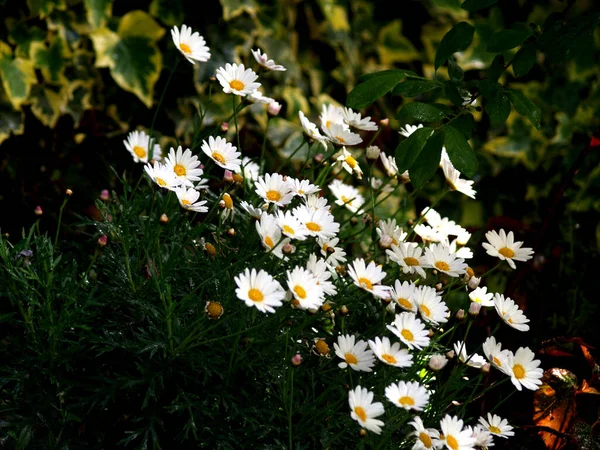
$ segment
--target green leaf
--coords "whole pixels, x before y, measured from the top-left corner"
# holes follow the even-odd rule
[[[475,127],[475,121],[473,116],[470,112],[462,115],[456,119],[452,123],[452,127],[460,131],[464,135],[466,139],[470,139],[472,132]]]
[[[24,128],[24,113],[16,110],[8,103],[0,103],[0,144],[11,135],[18,135],[23,134]]]
[[[65,60],[67,56],[67,49],[66,44],[59,35],[56,35],[48,47],[42,42],[33,42],[31,45],[31,58],[33,59],[35,67],[41,69],[45,80],[52,83],[60,83],[62,80],[62,76],[65,66]]]
[[[99,28],[105,26],[107,21],[112,15],[112,0],[84,0],[84,4],[86,8],[87,12],[87,20],[93,29]]]
[[[379,29],[377,40],[377,49],[380,59],[382,65],[392,65],[396,63],[405,63],[420,59],[420,54],[409,39],[402,34],[402,24],[400,20],[394,20]]]
[[[464,100],[455,84],[451,81],[444,81],[444,93],[453,104],[458,107],[462,107],[463,102]]]
[[[523,27],[521,28],[516,28],[501,30],[495,33],[488,39],[487,52],[503,52],[514,48],[520,45],[532,34],[532,30],[528,27]]]
[[[226,22],[246,12],[250,17],[256,17],[258,13],[258,6],[254,0],[220,0],[223,12],[223,18]]]
[[[443,128],[444,132],[444,144],[451,162],[456,169],[470,178],[474,176],[478,166],[478,161],[476,156],[462,132],[456,129],[451,125],[447,125]]]
[[[539,130],[541,126],[541,111],[539,107],[528,98],[520,91],[512,89],[506,89],[505,91],[510,101],[518,113],[528,118],[531,123]]]
[[[521,47],[514,57],[512,63],[513,70],[515,77],[519,78],[525,75],[532,69],[536,62],[537,51],[534,43],[527,43]]]
[[[403,173],[405,170],[409,170],[419,155],[427,140],[433,132],[433,129],[428,127],[423,127],[416,130],[406,139],[399,143],[395,151],[395,157],[399,173]]]
[[[462,3],[461,7],[466,10],[470,12],[474,12],[488,7],[498,2],[500,0],[466,0]]]
[[[33,64],[30,60],[26,60],[21,58],[13,58],[11,48],[5,43],[0,40],[0,74],[5,92],[11,103],[15,109],[20,109],[21,104],[25,102],[33,85],[37,83]]]
[[[451,80],[455,82],[459,82],[463,80],[464,76],[464,72],[462,68],[458,65],[455,58],[452,55],[448,60],[448,74]]]
[[[446,117],[446,114],[436,106],[430,104],[418,102],[414,102],[403,105],[396,118],[411,117],[421,122],[429,122],[441,120]]]
[[[417,75],[415,72],[407,70],[401,69],[389,69],[381,71],[363,74],[358,77],[357,80],[360,83],[364,82],[377,77],[389,74],[394,74],[392,73],[398,74],[401,80],[406,76],[411,76],[416,77]]]
[[[441,87],[440,83],[432,80],[420,79],[415,79],[407,78],[406,80],[400,83],[393,89],[392,94],[395,95],[400,95],[406,97],[414,97],[421,94],[437,89]]]
[[[499,78],[505,70],[504,67],[505,64],[503,55],[499,54],[494,59],[490,67],[487,72],[487,76],[490,81],[497,82]]]
[[[405,76],[403,71],[385,71],[376,76],[372,77],[358,85],[348,94],[346,103],[348,107],[359,110],[369,105],[392,90]]]
[[[160,19],[163,23],[172,27],[176,25],[179,26],[184,22],[184,17],[183,4],[180,2],[174,2],[170,0],[153,0],[149,8],[149,12],[155,17]],[[269,51],[269,56],[272,56]]]
[[[459,22],[447,33],[445,34],[440,43],[435,56],[435,70],[437,70],[453,53],[466,50],[472,42],[475,29],[473,26],[466,22]]]
[[[485,98],[489,99],[493,98],[496,94],[502,90],[502,86],[497,82],[492,81],[488,78],[484,78],[479,84],[479,89],[482,94]]]
[[[419,158],[415,161],[410,170],[410,176],[411,182],[416,189],[421,189],[434,175],[440,164],[441,154],[444,138],[444,134],[440,131],[436,131],[427,141],[420,153]]]
[[[509,100],[507,96],[502,92],[498,92],[497,94],[486,102],[485,108],[490,118],[491,126],[493,127],[497,127],[501,125],[505,122],[509,115],[511,110],[511,105]]]

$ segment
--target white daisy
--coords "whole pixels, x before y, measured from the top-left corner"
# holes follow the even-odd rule
[[[321,115],[320,113],[319,118],[321,125],[321,129],[324,131],[331,128],[331,125],[335,124],[340,125],[343,129],[347,130],[348,126],[344,120],[344,113],[343,108],[330,104],[323,104],[322,106]]]
[[[472,436],[475,440],[475,447],[483,449],[488,449],[488,447],[494,446],[493,437],[491,433],[480,425],[477,425],[474,427],[469,426],[465,428],[470,431]]]
[[[391,248],[392,245],[398,245],[406,239],[407,233],[402,230],[397,224],[396,219],[392,218],[385,220],[379,220],[377,224],[376,231],[379,237],[379,244],[381,248]],[[416,244],[412,244],[410,245],[416,246]]]
[[[143,131],[133,131],[128,134],[127,139],[123,141],[126,148],[130,153],[136,163],[139,162],[147,163],[149,160],[149,148],[150,136]],[[160,145],[154,142],[152,159],[160,162],[162,153]]]
[[[489,307],[494,306],[494,300],[493,302],[494,293],[487,293],[487,287],[478,287],[469,293],[470,302],[479,303],[483,306]]]
[[[391,296],[394,301],[403,309],[411,312],[416,313],[418,309],[417,304],[415,300],[416,290],[416,286],[413,282],[407,281],[402,282],[399,280],[395,280],[394,286],[391,292]]]
[[[251,50],[251,51],[256,61],[264,68],[268,70],[279,71],[285,71],[287,70],[284,66],[276,64],[273,60],[268,58],[266,53],[261,53],[261,49]]]
[[[312,209],[317,210],[325,210],[329,211],[330,207],[326,198],[315,194],[309,194],[302,198],[305,206]]]
[[[287,284],[289,289],[297,303],[295,305],[302,309],[316,310],[324,303],[324,293],[316,278],[310,270],[297,266],[291,271],[287,271]]]
[[[424,285],[418,287],[415,289],[414,300],[422,317],[425,321],[436,325],[447,322],[450,313],[446,304],[438,294],[434,288]]]
[[[191,64],[195,64],[195,61],[206,62],[211,57],[210,50],[206,45],[205,39],[196,32],[192,33],[192,29],[183,24],[180,32],[176,25],[171,31],[172,39],[177,48]]]
[[[256,207],[243,200],[241,201],[240,202],[240,207],[246,211],[253,219],[258,220],[260,219],[262,214],[264,211],[263,209]]]
[[[336,222],[333,216],[329,211],[322,209],[315,210],[305,206],[301,206],[294,209],[294,214],[299,221],[305,226],[309,235],[324,239],[328,239],[336,236],[340,228],[340,224]]]
[[[254,268],[250,271],[247,267],[244,272],[235,277],[234,280],[237,286],[236,293],[237,297],[242,300],[250,307],[255,306],[260,312],[275,312],[274,307],[278,307],[282,305],[282,301],[285,296],[285,292],[278,281],[262,269],[258,272]]]
[[[318,239],[319,244],[321,253],[324,258],[326,263],[332,267],[336,267],[343,264],[347,261],[345,249],[336,245],[340,242],[338,237],[330,239]]]
[[[235,151],[238,149],[223,138],[219,137],[215,138],[209,135],[208,142],[203,141],[201,149],[208,156],[219,166],[225,169],[235,171],[239,171],[242,161],[238,158],[242,153]]]
[[[255,81],[259,78],[252,69],[246,69],[242,63],[241,65],[227,63],[225,68],[221,67],[216,70],[216,77],[222,86],[225,93],[230,93],[241,96],[249,95],[261,86],[261,84]]]
[[[466,345],[463,341],[456,341],[453,346],[455,352],[459,360],[469,366],[476,368],[480,368],[486,364],[486,359],[480,355],[476,353],[467,356]]]
[[[367,266],[363,258],[357,258],[348,268],[348,273],[353,280],[355,285],[369,292],[376,297],[383,298],[389,298],[391,287],[378,284],[385,278],[386,273],[382,271],[381,266],[372,261]]]
[[[442,169],[447,182],[451,189],[460,192],[469,197],[475,199],[476,191],[472,187],[474,182],[471,180],[465,180],[460,178],[461,173],[453,166],[449,159],[442,158],[441,162],[442,164]]]
[[[358,212],[365,202],[364,198],[355,187],[344,183],[338,179],[334,179],[328,186],[332,193],[336,198],[335,203],[339,205],[344,206],[349,210],[354,213]]]
[[[515,261],[526,261],[532,258],[533,252],[532,248],[522,248],[523,243],[522,241],[514,242],[514,236],[512,230],[507,235],[503,229],[501,229],[499,234],[494,230],[487,232],[485,236],[489,243],[482,243],[482,245],[486,250],[488,255],[507,261],[511,268],[516,269]]]
[[[178,146],[177,151],[171,148],[168,156],[165,161],[166,166],[172,170],[183,185],[192,186],[194,181],[200,181],[204,171],[200,168],[201,164],[197,156],[193,155],[191,151],[187,149],[183,152],[182,147]]]
[[[412,274],[417,273],[422,279],[426,278],[426,274],[422,266],[426,261],[422,253],[422,249],[412,243],[401,242],[396,245],[392,244],[391,249],[386,250],[386,254],[389,256],[390,260],[396,262],[402,269],[403,273],[408,274]]]
[[[442,244],[433,244],[425,249],[425,258],[426,262],[422,266],[436,269],[453,277],[457,277],[465,273],[467,266],[462,258],[457,258],[455,254],[451,252],[448,247]]]
[[[418,319],[414,313],[408,312],[403,312],[399,314],[396,314],[394,322],[390,325],[385,326],[403,341],[410,349],[416,348],[421,350],[423,348],[429,345],[430,340],[428,331],[422,321]]]
[[[543,369],[539,367],[542,361],[534,359],[535,355],[533,351],[526,347],[520,347],[515,354],[509,353],[507,361],[506,367],[503,371],[511,377],[511,381],[516,388],[520,391],[524,387],[531,390],[537,390],[542,383],[541,379],[543,375]]]
[[[530,326],[526,324],[531,320],[527,318],[519,307],[513,300],[508,297],[505,298],[502,294],[495,293],[494,298],[494,305],[497,312],[504,322],[510,326],[520,331],[528,331]]]
[[[421,238],[423,242],[429,243],[440,242],[447,242],[447,235],[441,232],[437,229],[425,224],[419,224],[415,226],[413,231]]]
[[[248,95],[247,98],[250,102],[260,104],[264,104],[268,105],[276,101],[272,98],[264,95],[262,92],[257,89]]]
[[[438,447],[439,439],[439,431],[432,428],[425,428],[423,423],[420,417],[415,416],[413,421],[407,423],[412,426],[416,430],[410,434],[417,438],[417,439],[411,450],[430,450]]]
[[[294,178],[288,177],[292,191],[295,195],[304,198],[308,195],[313,194],[317,194],[321,191],[320,187],[311,183],[310,180],[304,179],[302,180]]]
[[[409,382],[399,381],[398,383],[394,383],[386,387],[385,394],[388,399],[397,406],[409,410],[422,411],[427,404],[429,400],[430,395],[426,388],[417,382]]]
[[[357,161],[352,155],[351,153],[347,151],[345,147],[342,147],[342,151],[336,159],[336,160],[333,164],[341,163],[343,168],[349,173],[352,174],[353,172],[356,173],[358,179],[362,179],[363,172],[361,168]]]
[[[405,137],[409,137],[412,133],[418,129],[423,127],[423,124],[420,124],[417,126],[406,124],[405,127],[400,129],[399,133]]]
[[[508,358],[511,353],[509,350],[502,350],[502,347],[501,343],[497,343],[495,337],[491,336],[484,341],[483,346],[483,351],[490,364],[498,369],[502,371],[506,370]]]
[[[291,211],[282,211],[280,210],[276,212],[276,221],[282,232],[287,236],[292,239],[301,240],[305,240],[308,235],[308,233],[306,229],[300,221],[293,215]]]
[[[463,431],[463,420],[461,420],[457,417],[446,414],[444,418],[440,422],[441,433],[440,436],[441,444],[449,450],[472,450],[476,440],[472,435],[471,430],[465,429]]]
[[[268,203],[273,203],[281,207],[290,203],[294,196],[290,183],[286,180],[284,180],[283,176],[277,173],[272,174],[265,174],[264,177],[259,176],[255,184],[255,192]]]
[[[343,125],[335,123],[331,123],[329,127],[322,127],[322,129],[327,138],[334,144],[344,146],[350,146],[359,144],[363,141],[361,137],[357,134],[345,129]]]
[[[371,372],[375,361],[374,353],[367,349],[368,345],[366,341],[360,340],[355,343],[355,335],[340,335],[338,338],[337,343],[334,343],[335,354],[344,361],[338,364],[338,366],[343,369],[349,366],[356,371],[360,371]]]
[[[375,340],[369,340],[368,343],[371,349],[380,361],[384,362],[385,364],[401,368],[410,367],[413,363],[413,357],[407,349],[401,349],[399,343],[391,343],[389,338],[385,337],[382,338],[376,337]]]
[[[470,259],[474,256],[472,251],[470,248],[461,246],[459,248],[459,245],[456,238],[449,243],[449,248],[451,252],[455,254],[458,258],[466,259]]]
[[[321,135],[316,125],[307,119],[302,111],[299,111],[299,117],[305,134],[312,140],[317,141],[321,143],[326,146],[325,142],[328,140],[325,136]]]
[[[355,389],[349,391],[349,404],[351,411],[351,417],[359,423],[364,428],[377,434],[381,434],[381,428],[384,424],[382,421],[375,418],[384,414],[384,409],[383,404],[379,402],[373,403],[373,393],[358,385]]]
[[[351,108],[345,107],[342,110],[343,118],[344,122],[351,127],[361,130],[370,131],[376,131],[378,128],[375,122],[371,121],[371,117],[369,116],[362,118],[360,113],[353,111]]]
[[[380,154],[380,158],[383,165],[386,173],[389,177],[393,177],[397,175],[398,169],[396,161],[394,156],[387,156],[383,150]]]
[[[150,178],[157,184],[161,187],[167,189],[174,191],[177,187],[181,185],[181,180],[174,174],[173,170],[165,165],[159,163],[155,163],[153,167],[151,164],[145,164],[144,169]]]
[[[180,205],[185,209],[190,210],[195,212],[204,213],[208,212],[208,207],[204,206],[207,202],[206,200],[198,201],[200,194],[196,189],[192,187],[188,188],[185,186],[178,186],[174,191],[178,198]]]
[[[337,290],[333,282],[329,281],[332,276],[332,273],[324,259],[318,257],[313,253],[308,257],[306,268],[312,272],[317,279],[317,284],[321,286],[325,294],[333,296],[337,294]]]
[[[487,430],[495,436],[501,437],[507,439],[515,434],[513,430],[513,427],[509,425],[507,420],[502,418],[499,416],[494,414],[488,413],[487,416],[487,420],[483,417],[479,417],[479,422],[483,428]]]
[[[219,205],[222,209],[221,215],[223,222],[227,219],[233,219],[234,213],[235,215],[234,203],[231,195],[227,193],[223,193]]]
[[[255,224],[256,229],[261,239],[261,242],[266,251],[269,251],[280,259],[286,259],[283,254],[282,247],[286,244],[290,242],[289,238],[282,238],[281,230],[277,224],[276,219],[272,216],[263,211],[259,221],[258,220]]]

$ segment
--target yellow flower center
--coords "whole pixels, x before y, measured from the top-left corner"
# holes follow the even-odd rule
[[[353,170],[357,165],[357,161],[351,156],[347,156],[345,160],[345,161]]]
[[[453,450],[457,450],[459,449],[459,445],[458,442],[454,436],[450,435],[446,437],[446,442],[451,449]]]
[[[180,46],[181,51],[185,53],[186,54],[191,54],[192,52],[191,48],[186,44],[184,43],[180,43],[179,48]]]
[[[389,354],[384,354],[380,356],[387,362],[391,364],[396,364],[397,362],[396,358],[393,356]]]
[[[212,153],[212,158],[222,164],[225,164],[226,162],[224,157],[220,153],[215,151],[215,152]]]
[[[134,146],[133,149],[133,151],[138,158],[143,158],[146,156],[146,152],[145,149],[139,146]]]
[[[307,221],[306,226],[310,231],[317,232],[321,231],[321,226],[318,224],[314,222],[308,222]]]
[[[442,271],[448,271],[450,268],[449,264],[443,261],[436,261],[435,263],[435,267]]]
[[[416,258],[410,257],[407,257],[403,259],[407,266],[419,266],[419,262]]]
[[[223,312],[223,308],[220,303],[211,301],[207,304],[206,309],[206,311],[209,317],[213,319],[217,319],[221,316]]]
[[[489,429],[490,432],[496,434],[501,434],[501,430],[498,427],[494,426],[490,426]]]
[[[165,180],[161,178],[157,177],[156,179],[157,183],[161,186],[166,186],[167,184]]]
[[[362,277],[358,280],[360,286],[361,286],[369,290],[371,290],[373,289],[373,285],[371,281],[369,279]]]
[[[186,176],[187,172],[186,168],[182,165],[180,164],[176,164],[173,169],[177,176]]]
[[[504,247],[498,250],[498,252],[502,255],[507,258],[512,258],[515,254],[513,250],[507,247]]]
[[[302,299],[305,299],[306,297],[306,292],[304,288],[298,285],[296,285],[293,289],[296,295]]]
[[[413,398],[408,396],[403,396],[399,398],[399,403],[404,406],[414,406],[415,403]]]
[[[295,231],[289,226],[288,225],[284,225],[283,227],[283,231],[288,234],[295,235]]]
[[[243,90],[245,86],[244,83],[238,80],[232,80],[229,84],[231,88],[231,89],[239,91]]]
[[[401,332],[402,337],[404,337],[407,341],[411,342],[414,340],[414,336],[412,332],[411,331],[407,329],[403,329]]]
[[[367,418],[367,415],[365,411],[362,407],[358,406],[354,409],[355,414],[362,420],[360,421],[366,422]]]
[[[427,317],[429,318],[431,315],[431,313],[428,307],[424,305],[420,305],[421,312]]]
[[[274,243],[270,236],[266,236],[264,240],[265,244],[270,248],[272,248],[274,247]]]
[[[226,193],[225,193],[222,198],[225,204],[225,207],[228,209],[232,209],[233,207],[233,201],[230,195]]]
[[[268,192],[267,190],[266,196],[269,201],[273,201],[276,202],[280,200],[281,199],[281,195],[279,191],[275,190],[269,190]]]
[[[341,196],[341,199],[345,204],[352,205],[352,200],[349,198],[345,196]]]
[[[315,348],[319,354],[323,355],[327,355],[328,354],[330,350],[327,344],[324,340],[318,340],[315,344]]]
[[[191,203],[189,200],[185,199],[181,200],[182,205],[188,206],[192,204]]]
[[[346,140],[341,137],[337,136],[334,137],[340,142],[338,143],[345,144]]]
[[[264,297],[261,291],[257,289],[253,288],[251,288],[248,292],[248,296],[252,301],[256,302],[260,302],[264,300]]]
[[[525,371],[522,365],[518,364],[517,364],[513,366],[513,372],[516,378],[519,379],[523,379],[525,376]]]
[[[493,359],[492,357],[494,363],[499,367],[503,366],[502,365],[501,362],[498,358],[494,356]]]
[[[358,362],[358,360],[354,354],[350,353],[347,353],[343,356],[345,357],[345,361],[349,364],[357,364]]]
[[[431,448],[433,443],[429,435],[423,431],[419,435],[419,439],[423,444],[426,448]]]

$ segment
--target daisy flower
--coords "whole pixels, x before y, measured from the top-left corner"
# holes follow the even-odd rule
[[[241,65],[227,63],[225,68],[221,67],[216,70],[216,77],[222,86],[225,93],[230,93],[241,96],[245,96],[250,94],[259,88],[261,84],[255,81],[259,78],[252,69],[246,69],[242,63]]]
[[[244,178],[253,181],[253,182],[257,180],[259,176],[259,172],[260,168],[258,164],[253,161],[248,157],[244,156],[241,161],[241,167],[234,171],[237,173],[241,173]]]
[[[457,417],[446,414],[446,415],[440,422],[441,433],[440,438],[443,446],[444,446],[449,450],[471,450],[475,444],[476,441],[472,434],[471,430],[465,429],[463,431],[463,420],[461,420]]]
[[[282,207],[290,203],[294,196],[292,189],[289,182],[284,180],[283,175],[276,173],[272,174],[265,174],[264,177],[259,176],[255,184],[255,192],[268,203],[273,203],[278,206]]]
[[[354,213],[358,212],[365,202],[364,198],[355,187],[344,183],[338,179],[334,179],[328,186],[332,193],[336,198],[335,203],[341,206],[345,206],[349,210]]]
[[[254,91],[247,96],[247,98],[250,102],[260,104],[264,104],[268,105],[276,101],[275,100],[275,99],[265,96],[261,91],[257,90]]]
[[[321,253],[324,258],[326,263],[332,267],[336,267],[343,264],[347,261],[345,249],[336,245],[340,242],[338,237],[330,239],[318,239],[319,244]]]
[[[370,131],[376,131],[378,128],[375,122],[371,121],[371,117],[369,116],[362,118],[360,113],[353,111],[351,108],[345,107],[342,110],[343,118],[344,122],[351,127],[361,130]]]
[[[189,186],[193,186],[193,182],[201,180],[201,176],[203,175],[203,171],[200,167],[201,164],[197,156],[193,155],[191,151],[187,149],[183,152],[182,147],[178,146],[177,151],[171,148],[165,163],[183,184]]]
[[[411,433],[411,435],[416,437],[417,439],[415,443],[412,448],[412,450],[430,450],[438,447],[439,439],[439,431],[432,428],[425,428],[421,417],[415,416],[413,421],[407,423],[412,426],[416,430]]]
[[[185,209],[190,210],[195,212],[204,213],[208,212],[208,207],[204,206],[207,202],[206,200],[198,201],[200,194],[196,189],[192,187],[188,188],[185,186],[178,186],[174,191],[178,198],[180,205]]]
[[[486,449],[491,446],[494,446],[493,437],[491,433],[480,425],[477,425],[474,427],[469,426],[465,428],[470,431],[472,436],[475,440],[475,447]]]
[[[305,206],[308,208],[315,210],[325,210],[329,211],[330,207],[326,198],[315,194],[309,194],[302,198]]]
[[[359,385],[353,390],[349,391],[349,404],[351,411],[351,417],[360,424],[364,428],[377,434],[381,434],[381,428],[385,423],[375,418],[384,414],[384,409],[383,404],[379,402],[373,403],[374,394]]]
[[[210,50],[206,45],[205,39],[196,32],[192,33],[192,29],[183,24],[180,32],[176,25],[171,31],[172,39],[177,48],[190,63],[195,64],[195,61],[206,62],[211,57]]]
[[[511,353],[509,350],[502,350],[501,343],[497,343],[495,337],[491,336],[484,341],[483,346],[483,351],[490,364],[500,370],[505,371],[508,358]]]
[[[274,307],[278,307],[282,305],[282,301],[285,296],[285,292],[278,281],[262,269],[258,272],[254,268],[250,271],[247,267],[244,272],[235,277],[234,280],[237,286],[236,293],[237,297],[244,302],[250,307],[254,306],[260,311],[265,313],[270,312],[275,312]]]
[[[259,220],[255,224],[256,229],[261,239],[261,242],[264,248],[272,253],[280,259],[285,259],[281,248],[286,244],[290,242],[289,238],[282,239],[282,234],[275,218],[271,215],[263,211]]]
[[[391,249],[386,250],[386,254],[389,256],[390,260],[396,262],[402,269],[403,273],[408,274],[418,274],[422,279],[426,278],[426,274],[422,266],[426,261],[422,254],[422,250],[421,248],[410,243],[401,242],[396,245],[392,244]]]
[[[385,326],[403,341],[410,349],[416,348],[420,350],[429,345],[430,340],[428,331],[422,321],[418,319],[414,313],[408,312],[403,312],[399,314],[396,314],[394,322],[390,325]]]
[[[417,126],[406,124],[405,127],[400,129],[399,134],[403,135],[405,137],[409,137],[412,133],[418,129],[423,127],[423,124],[420,124]]]
[[[457,355],[459,360],[464,363],[471,367],[480,368],[486,364],[486,359],[480,355],[476,353],[472,355],[467,355],[466,344],[462,341],[456,341],[453,346],[454,350]]]
[[[470,180],[465,180],[460,178],[461,173],[453,166],[449,159],[446,159],[442,157],[441,162],[443,172],[447,182],[451,189],[460,192],[469,197],[475,199],[476,193],[472,186],[474,182]]]
[[[487,416],[487,420],[483,417],[479,417],[479,422],[483,428],[490,432],[493,435],[507,439],[515,434],[513,430],[513,427],[509,425],[507,420],[502,418],[499,416],[494,414],[488,413]]]
[[[515,354],[509,353],[506,367],[503,371],[511,377],[511,381],[517,390],[521,391],[523,387],[536,391],[542,383],[541,379],[543,375],[543,369],[539,367],[541,360],[534,360],[535,354],[528,347],[520,347]]]
[[[436,269],[453,277],[457,277],[465,273],[467,266],[462,258],[457,258],[455,254],[451,252],[448,247],[442,244],[433,244],[425,249],[425,264],[422,266]]]
[[[532,258],[533,252],[532,248],[521,248],[523,241],[514,242],[514,236],[512,230],[508,234],[508,236],[502,228],[499,234],[494,230],[487,232],[485,236],[489,243],[482,243],[482,245],[490,256],[496,257],[502,260],[506,260],[512,269],[516,269],[515,261],[526,261]]]
[[[423,241],[427,243],[442,242],[447,240],[447,235],[442,233],[437,229],[425,224],[419,224],[414,227],[414,231]]]
[[[363,141],[361,137],[357,134],[345,129],[343,125],[335,123],[331,123],[329,127],[322,127],[322,129],[327,138],[334,144],[344,146],[350,146],[359,144]]]
[[[250,217],[251,217],[256,220],[260,220],[261,216],[264,211],[263,209],[254,206],[243,200],[241,201],[240,202],[240,207],[250,215]]]
[[[279,71],[285,71],[287,70],[284,66],[276,64],[272,59],[268,59],[267,53],[261,53],[260,48],[255,50],[250,50],[259,65],[268,70]]]
[[[448,322],[449,310],[446,304],[440,297],[435,289],[431,287],[423,285],[418,287],[415,289],[414,300],[423,319],[427,322],[437,325]]]
[[[349,173],[352,174],[354,171],[357,175],[357,179],[362,179],[362,175],[363,173],[356,159],[352,155],[351,153],[347,151],[345,147],[342,147],[342,151],[336,159],[335,164],[339,162],[341,163],[343,168]]]
[[[302,111],[299,111],[299,116],[303,130],[309,139],[320,142],[326,147],[327,138],[322,135],[315,124],[311,122],[307,119]]]
[[[474,256],[472,251],[470,248],[466,247],[459,247],[459,245],[456,238],[449,243],[449,248],[451,252],[455,254],[458,258],[466,259],[470,259]]]
[[[338,366],[343,369],[349,366],[356,371],[360,371],[371,372],[375,361],[374,353],[367,349],[368,345],[366,341],[361,340],[355,343],[355,335],[340,335],[338,338],[337,343],[334,343],[335,354],[344,361],[338,364]]]
[[[306,229],[300,221],[293,215],[291,211],[286,211],[284,212],[280,210],[276,212],[276,216],[275,216],[277,224],[281,229],[282,233],[292,239],[305,240],[308,235],[308,233]]]
[[[399,343],[395,343],[391,344],[390,339],[386,337],[380,338],[376,336],[375,340],[369,340],[368,343],[370,348],[374,352],[378,359],[388,365],[403,368],[409,367],[414,363],[412,362],[413,356],[405,349],[401,349]]]
[[[208,156],[220,167],[226,169],[233,171],[239,171],[242,161],[238,158],[242,153],[235,151],[238,149],[223,138],[219,137],[215,138],[209,135],[208,142],[203,141],[201,149]]]
[[[402,230],[397,224],[396,219],[393,218],[385,220],[379,220],[377,224],[376,231],[380,239],[379,243],[380,247],[385,248],[389,248],[393,245],[398,245],[406,239],[407,233]],[[417,244],[411,244],[415,246]]]
[[[127,139],[123,141],[126,148],[130,153],[136,163],[139,162],[147,163],[149,160],[149,148],[150,136],[143,131],[133,131],[128,134]],[[153,152],[152,159],[159,161],[162,153],[159,145],[155,143],[153,146]]]
[[[504,322],[510,326],[520,331],[528,331],[530,326],[526,324],[529,320],[519,308],[517,304],[513,300],[508,297],[505,298],[502,294],[495,293],[494,298],[494,305],[497,312]]]
[[[391,296],[394,301],[403,309],[411,312],[416,313],[418,309],[417,304],[414,298],[416,294],[416,285],[412,282],[406,281],[402,282],[399,280],[395,280],[394,286],[391,292]]]
[[[479,303],[483,306],[490,307],[495,305],[493,299],[494,295],[491,293],[487,293],[487,287],[479,287],[469,293],[470,302]]]
[[[181,180],[174,174],[173,170],[165,165],[159,163],[155,163],[153,167],[151,164],[145,164],[144,169],[150,178],[157,184],[161,187],[172,191],[176,188],[181,185]]]
[[[387,156],[383,150],[380,154],[380,158],[385,170],[386,174],[390,177],[394,177],[398,173],[398,169],[396,161],[394,156]]]
[[[314,253],[309,256],[306,267],[309,271],[310,270],[317,279],[317,284],[320,285],[324,293],[332,296],[337,294],[337,290],[333,282],[329,281],[332,275],[327,264],[324,259],[318,258]]]
[[[324,303],[324,293],[316,278],[310,270],[297,266],[291,271],[287,271],[287,285],[294,298],[298,303],[298,308],[305,309],[316,310]]]
[[[308,195],[312,194],[316,194],[320,192],[320,187],[311,183],[310,180],[304,179],[302,180],[294,178],[288,177],[292,191],[295,195],[304,198]]]
[[[355,285],[369,292],[376,297],[383,298],[387,298],[391,289],[389,286],[385,286],[378,284],[385,278],[386,273],[382,271],[381,266],[378,265],[372,260],[367,267],[363,258],[357,258],[348,268],[348,273],[353,280]]]
[[[430,395],[425,387],[416,382],[409,382],[399,381],[398,383],[394,383],[386,387],[385,394],[388,399],[397,406],[409,410],[422,411],[427,404],[429,400]]]
[[[340,228],[340,224],[336,222],[333,216],[329,211],[322,209],[313,210],[307,207],[299,207],[294,210],[294,214],[299,221],[304,225],[309,235],[324,239],[327,239],[336,236]]]
[[[336,124],[342,126],[342,128],[347,130],[348,126],[344,120],[344,115],[343,108],[330,104],[323,104],[322,106],[321,115],[320,113],[319,118],[321,125],[321,129],[325,132],[326,129],[330,129],[332,124]]]

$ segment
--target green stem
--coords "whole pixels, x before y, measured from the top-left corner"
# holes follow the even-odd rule
[[[263,171],[265,163],[265,153],[267,141],[267,134],[269,126],[271,120],[271,116],[269,114],[267,117],[267,121],[264,133],[262,145],[261,149],[260,166],[260,173],[263,173]],[[236,126],[236,132],[237,130],[237,124]]]
[[[54,240],[53,247],[56,247],[58,239],[61,224],[63,212],[65,206],[68,201],[69,197],[68,195],[63,201],[59,211],[58,221]]]
[[[275,171],[277,173],[287,165],[299,150],[303,147],[306,142],[307,146],[308,144],[303,138],[299,146],[295,148],[289,156],[279,165]],[[307,155],[309,153],[310,147],[307,151]]]

